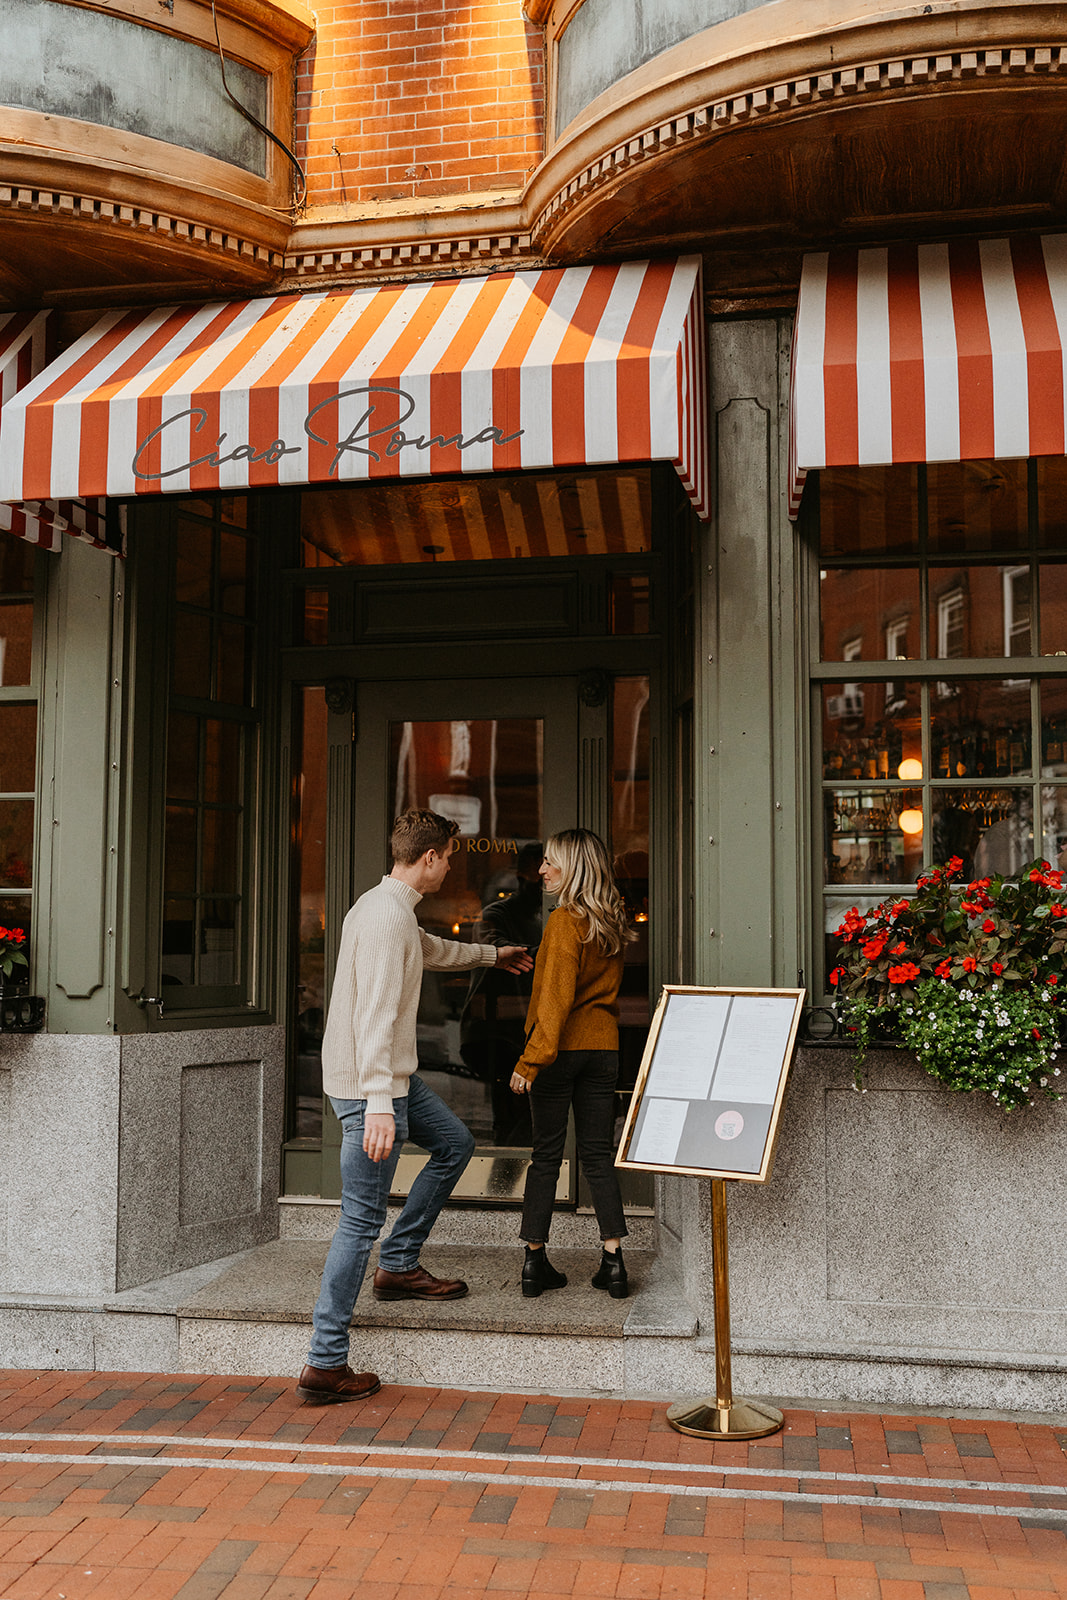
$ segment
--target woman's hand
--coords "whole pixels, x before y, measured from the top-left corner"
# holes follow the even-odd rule
[[[530,1083],[526,1078],[516,1072],[511,1075],[510,1083],[510,1087],[513,1092],[517,1094],[529,1093]]]

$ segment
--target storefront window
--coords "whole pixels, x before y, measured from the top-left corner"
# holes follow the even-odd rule
[[[248,984],[248,882],[251,870],[248,819],[258,733],[254,686],[256,635],[254,575],[255,547],[245,524],[245,503],[239,496],[182,502],[178,509],[174,586],[171,685],[168,719],[161,982],[170,1010],[231,1005],[246,1000]]]
[[[820,474],[820,661],[814,668],[821,726],[823,920],[828,971],[837,947],[832,935],[848,905],[871,906],[891,890],[906,893],[924,869],[959,855],[965,875],[1012,874],[1038,854],[1067,867],[1067,586],[1064,562],[1049,558],[1053,530],[1067,533],[1067,473],[1062,462],[1011,461],[832,471]],[[906,674],[889,678],[879,660],[907,660]]]
[[[37,554],[33,546],[11,536],[0,533],[0,926],[21,928],[32,941],[34,831],[38,710],[34,690],[33,655],[33,589]],[[16,982],[25,969],[17,969]]]

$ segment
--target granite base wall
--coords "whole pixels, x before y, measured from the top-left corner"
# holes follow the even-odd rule
[[[946,1092],[903,1052],[871,1052],[865,1071],[866,1093],[853,1088],[851,1051],[800,1050],[793,1070],[772,1177],[766,1185],[729,1184],[730,1301],[736,1387],[757,1382],[764,1392],[932,1405],[937,1388],[957,1404],[1006,1406],[1067,1403],[1067,1260],[1060,1241],[1067,1200],[1067,1102],[1042,1101],[1008,1115],[986,1098]],[[660,1249],[677,1254],[682,1282],[705,1337],[713,1330],[709,1181],[670,1177],[661,1207]]]
[[[52,1034],[0,1036],[0,1295],[103,1296],[273,1239],[278,1233],[278,1176],[284,1073],[282,1029],[262,1027],[123,1037]]]

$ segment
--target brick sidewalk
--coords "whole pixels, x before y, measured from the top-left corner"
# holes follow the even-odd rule
[[[1067,1592],[1067,1426],[791,1410],[783,1433],[752,1444],[694,1441],[667,1428],[663,1404],[388,1388],[365,1403],[306,1409],[283,1380],[0,1372],[0,1600],[388,1600],[477,1600],[500,1592],[547,1600],[615,1596],[623,1600],[697,1600],[1033,1600]]]

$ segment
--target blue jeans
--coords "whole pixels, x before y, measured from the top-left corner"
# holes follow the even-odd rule
[[[366,1100],[330,1099],[342,1126],[341,1165],[342,1190],[341,1215],[326,1260],[320,1293],[313,1315],[313,1334],[307,1362],[321,1370],[345,1366],[348,1360],[350,1322],[372,1249],[386,1220],[389,1195],[402,1147],[407,1139],[426,1150],[431,1158],[418,1174],[400,1214],[380,1251],[380,1266],[400,1274],[418,1266],[420,1252],[442,1208],[474,1152],[475,1142],[467,1127],[416,1074],[410,1078],[408,1096],[392,1101],[397,1133],[388,1159],[373,1163],[363,1151]]]

